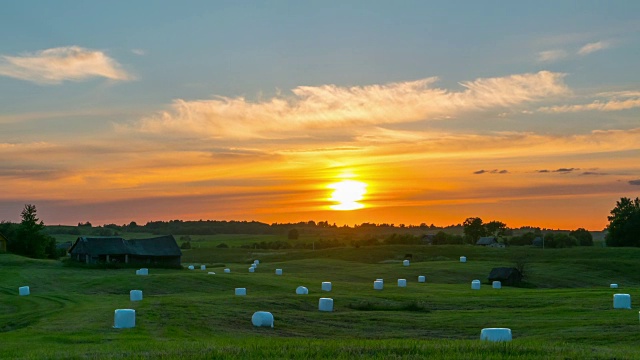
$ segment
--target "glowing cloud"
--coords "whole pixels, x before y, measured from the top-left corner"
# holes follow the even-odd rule
[[[347,126],[370,125],[411,122],[442,119],[471,111],[480,111],[500,107],[508,107],[570,94],[563,80],[564,74],[542,71],[537,73],[521,74],[495,78],[483,78],[461,83],[464,91],[454,91],[431,87],[437,79],[431,78],[414,81],[356,87],[341,87],[334,85],[326,85],[317,87],[301,86],[292,90],[293,96],[289,98],[277,97],[260,102],[250,102],[242,98],[231,98],[221,97],[216,99],[191,101],[177,100],[172,104],[172,109],[143,119],[132,127],[137,130],[148,133],[183,135],[216,138],[272,138],[303,129],[317,129],[340,128]],[[129,131],[131,127],[121,126],[120,130]]]
[[[552,62],[557,61],[563,59],[567,57],[567,52],[563,50],[549,50],[547,51],[543,51],[538,53],[537,61],[540,62]]]
[[[606,42],[602,41],[597,41],[599,42],[589,43],[580,48],[578,52],[579,55],[585,55],[602,50],[608,48],[610,44]]]
[[[123,70],[120,64],[101,51],[87,49],[76,46],[69,46],[43,50],[18,56],[12,56],[4,55],[0,56],[0,75],[15,78],[40,84],[58,84],[64,81],[82,81],[96,76],[118,81],[132,80],[134,77]]]

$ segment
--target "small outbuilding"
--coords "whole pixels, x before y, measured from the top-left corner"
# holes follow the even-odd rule
[[[506,267],[500,267],[496,268],[493,268],[490,273],[488,279],[491,284],[494,281],[500,281],[501,285],[510,286],[519,284],[522,280],[522,274],[516,268]]]
[[[544,244],[543,239],[542,237],[538,236],[533,239],[532,245],[535,247],[537,247],[542,248]]]
[[[115,263],[138,264],[162,266],[181,267],[181,257],[182,253],[173,236],[170,235],[151,238],[126,240],[120,237],[91,237],[85,236],[77,238],[73,245],[68,250],[71,259],[89,264],[102,263]]]

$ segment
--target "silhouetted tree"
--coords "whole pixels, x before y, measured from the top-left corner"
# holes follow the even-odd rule
[[[640,198],[631,199],[624,197],[617,201],[615,208],[611,210],[611,216],[608,216],[609,224],[607,227],[608,232],[605,238],[607,246],[640,246]]]
[[[593,246],[593,238],[591,233],[587,230],[583,228],[579,228],[575,230],[574,230],[569,233],[569,235],[575,238],[580,246]]]
[[[486,232],[482,219],[478,217],[473,218],[468,218],[464,221],[463,225],[464,229],[464,233],[474,244],[480,237],[485,236]]]
[[[38,219],[35,205],[30,204],[26,204],[21,214],[22,221],[18,227],[15,236],[15,241],[10,242],[9,247],[11,252],[30,257],[39,258],[43,258],[47,257],[56,258],[56,244],[55,239],[43,233],[45,227],[43,222]]]

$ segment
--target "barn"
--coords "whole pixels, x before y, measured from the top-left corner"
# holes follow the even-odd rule
[[[511,286],[516,285],[520,283],[522,279],[522,274],[516,268],[504,267],[492,268],[488,279],[491,284],[494,281],[500,281],[503,285],[507,286]]]
[[[126,240],[121,237],[99,237],[83,236],[78,238],[68,251],[71,259],[89,264],[104,263],[113,263],[138,264],[149,266],[159,266],[180,267],[182,253],[173,236],[170,235],[151,238]]]

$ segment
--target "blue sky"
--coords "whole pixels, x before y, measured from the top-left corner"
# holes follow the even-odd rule
[[[0,195],[0,219],[15,220],[25,202],[37,204],[45,221],[72,223],[89,220],[100,223],[181,218],[206,218],[268,221],[329,220],[341,223],[363,222],[460,223],[468,216],[497,218],[510,224],[600,228],[619,197],[637,195],[640,91],[640,3],[635,1],[525,2],[470,1],[426,2],[351,1],[347,2],[245,1],[129,2],[25,1],[4,4],[0,19],[0,179],[9,191]],[[370,185],[365,209],[348,212],[331,211],[323,191],[347,174]],[[541,198],[564,212],[581,215],[562,222],[545,213]],[[234,204],[230,208],[190,204],[196,197]],[[404,185],[399,190],[391,186],[396,180]],[[164,174],[189,174],[187,179]],[[168,204],[161,212],[154,203]]]

